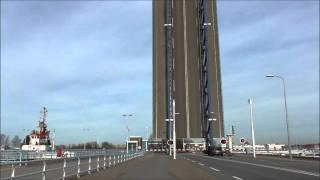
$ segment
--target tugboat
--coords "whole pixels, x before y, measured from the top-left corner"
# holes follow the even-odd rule
[[[49,135],[51,133],[47,129],[46,119],[48,111],[45,106],[43,109],[40,113],[39,128],[39,130],[32,130],[30,134],[31,135],[27,135],[21,148],[22,150],[31,151],[49,151],[54,150],[54,144],[52,140]]]

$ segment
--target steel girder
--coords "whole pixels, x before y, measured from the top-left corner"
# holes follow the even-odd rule
[[[213,128],[211,127],[211,123],[209,122],[210,114],[212,109],[210,101],[211,97],[211,80],[209,64],[209,60],[208,35],[208,29],[210,25],[208,18],[208,10],[207,8],[208,4],[207,0],[199,0],[199,15],[200,45],[201,77],[201,81],[202,87],[201,85],[202,105],[202,130],[203,135],[207,140],[211,138],[212,132],[211,132]]]

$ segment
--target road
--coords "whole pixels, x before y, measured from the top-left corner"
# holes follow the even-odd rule
[[[259,179],[274,180],[297,179],[310,180],[319,180],[319,161],[315,160],[299,160],[289,161],[288,159],[269,157],[259,157],[256,159],[246,156],[224,156],[222,157],[218,156],[212,157],[202,154],[178,154],[177,160],[172,160],[167,154],[148,153],[143,157],[129,162],[122,165],[118,168],[113,168],[93,174],[89,176],[84,176],[80,179],[88,180],[103,179],[169,179],[209,179],[213,180],[217,179],[222,180],[244,180]]]
[[[291,161],[287,159],[275,157],[259,156],[255,159],[249,156],[242,155],[228,156],[209,156],[200,153],[194,154],[190,153],[178,154],[177,160],[172,160],[171,157],[163,153],[152,153],[150,152],[141,157],[128,161],[124,163],[120,163],[115,166],[113,164],[113,159],[110,169],[108,166],[110,162],[106,161],[106,169],[103,169],[103,162],[100,156],[100,171],[96,173],[97,163],[97,158],[92,158],[92,162],[91,169],[93,170],[91,175],[87,175],[89,166],[87,158],[82,158],[80,168],[81,172],[81,179],[87,180],[102,179],[184,179],[239,180],[251,180],[255,179],[276,180],[296,179],[311,180],[320,180],[319,172],[320,164],[318,160],[295,160]],[[15,174],[18,175],[38,171],[38,174],[18,179],[30,179],[34,180],[41,179],[42,161],[30,163],[26,166],[17,167]],[[63,160],[51,160],[47,162],[47,169],[57,169],[46,173],[46,179],[56,179],[62,176],[63,172]],[[77,170],[77,159],[72,160],[70,158],[67,162],[66,176],[76,174]],[[0,166],[1,178],[8,177],[11,175],[11,166]],[[70,178],[76,179],[76,175]]]
[[[195,166],[198,166],[205,170],[209,171],[211,175],[220,179],[241,179],[245,180],[256,179],[264,179],[268,180],[273,179],[282,179],[280,180],[289,179],[315,179],[319,180],[319,161],[313,160],[297,160],[289,161],[288,159],[269,157],[259,157],[256,159],[246,156],[237,156],[211,157],[201,154],[190,154],[182,156],[184,159]]]

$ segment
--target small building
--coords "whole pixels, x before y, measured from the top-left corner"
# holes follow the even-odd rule
[[[142,149],[142,145],[143,141],[142,140],[142,136],[129,136],[127,143],[127,152],[134,152],[138,151]]]

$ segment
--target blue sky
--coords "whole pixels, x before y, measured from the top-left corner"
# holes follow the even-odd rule
[[[22,129],[31,129],[35,127],[39,118],[39,112],[44,105],[49,109],[48,126],[56,131],[57,143],[78,143],[91,140],[105,140],[115,143],[122,143],[126,136],[126,123],[129,127],[131,135],[146,135],[148,126],[151,132],[152,112],[152,17],[151,1],[26,1],[1,1],[1,132],[12,136],[16,134],[22,136],[26,134]],[[319,142],[319,1],[224,1],[218,2],[218,10],[225,124],[226,133],[233,124],[236,128],[236,138],[243,137],[250,139],[250,123],[247,99],[252,96],[254,103],[254,113],[256,132],[257,143],[286,142],[284,107],[281,83],[279,79],[267,79],[263,76],[268,73],[275,73],[285,77],[287,85],[288,107],[293,143],[308,143]],[[133,117],[125,119],[121,116],[125,113],[134,113]],[[90,129],[84,132],[83,128]]]

